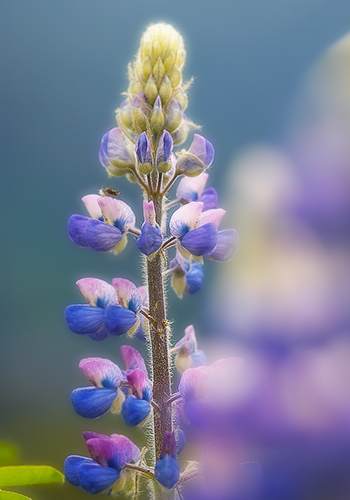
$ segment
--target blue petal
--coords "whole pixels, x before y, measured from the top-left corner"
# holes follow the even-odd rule
[[[80,487],[79,470],[79,466],[83,463],[94,463],[92,459],[84,457],[74,455],[70,456],[65,460],[64,469],[65,478],[66,478],[68,482],[75,486]]]
[[[86,240],[86,233],[87,223],[90,219],[87,217],[79,215],[72,215],[68,221],[68,235],[72,242],[83,248],[88,248],[89,246]]]
[[[65,313],[65,318],[69,329],[75,333],[80,334],[96,334],[103,324],[105,311],[103,308],[93,307],[86,304],[81,305],[71,305],[66,308]]]
[[[143,132],[139,137],[137,141],[135,146],[135,150],[138,161],[142,164],[149,163],[152,165],[152,155],[151,146],[149,141],[145,132]]]
[[[146,221],[143,225],[141,231],[141,235],[137,238],[136,243],[137,247],[142,253],[148,256],[158,250],[162,243],[162,236],[160,231],[158,227],[153,227],[149,221]]]
[[[202,283],[204,274],[203,271],[202,266],[198,264],[193,264],[191,267],[190,271],[186,274],[186,287],[185,292],[188,294],[193,294],[200,290]]]
[[[110,408],[117,395],[115,389],[89,387],[85,388],[80,388],[73,391],[71,397],[74,409],[79,415],[85,418],[96,418],[107,412]]]
[[[207,364],[207,358],[205,354],[202,350],[197,350],[192,354],[191,355],[191,368],[193,368],[201,366],[206,366]]]
[[[197,400],[192,400],[186,402],[183,408],[186,416],[191,423],[195,427],[199,429],[203,430],[207,428],[210,421],[210,409],[209,405],[205,402]]]
[[[129,395],[123,403],[122,408],[122,414],[125,422],[128,426],[132,427],[137,425],[143,421],[147,417],[151,410],[151,406],[147,401],[139,399],[132,395]]]
[[[133,327],[137,320],[136,314],[131,310],[118,305],[108,305],[105,310],[105,325],[111,335],[119,336],[127,332]]]
[[[217,243],[213,250],[209,254],[207,257],[214,260],[224,262],[230,260],[234,256],[238,249],[239,243],[239,237],[237,231],[234,229],[226,229],[218,232]]]
[[[92,494],[96,494],[101,492],[113,484],[120,476],[119,472],[115,469],[107,467],[102,466],[97,463],[93,462],[88,464],[84,463],[80,465],[79,469],[80,483],[85,492]]]
[[[178,482],[180,474],[180,466],[176,458],[171,457],[167,454],[163,459],[158,460],[155,467],[155,476],[158,482],[164,486],[168,489],[171,489]]]
[[[183,236],[181,240],[181,245],[185,248],[192,254],[196,256],[201,256],[209,253],[213,250],[216,245],[218,232],[216,224],[214,222],[210,222],[190,231]]]
[[[202,202],[204,203],[203,210],[204,211],[211,209],[217,209],[218,207],[218,196],[216,190],[213,188],[209,188],[205,190],[197,201]]]
[[[123,235],[121,231],[117,228],[106,223],[102,221],[94,219],[89,219],[87,224],[86,231],[86,240],[90,248],[91,248],[95,251],[101,252],[110,250],[122,239]]]

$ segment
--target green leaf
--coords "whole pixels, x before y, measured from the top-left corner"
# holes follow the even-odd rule
[[[7,486],[26,485],[35,484],[58,483],[62,483],[64,480],[64,476],[58,471],[52,467],[48,466],[7,466],[5,467],[0,467],[0,486]]]
[[[19,454],[17,446],[9,442],[0,442],[0,466],[2,465],[13,464],[17,459]]]
[[[22,495],[18,493],[11,492],[0,490],[0,499],[3,500],[31,500],[29,497]]]

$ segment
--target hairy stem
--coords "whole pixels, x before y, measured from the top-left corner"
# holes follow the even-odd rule
[[[161,253],[157,253],[153,259],[148,259],[147,266],[148,285],[149,295],[149,314],[155,320],[154,323],[150,322],[150,330],[152,353],[153,381],[153,400],[160,409],[160,411],[154,411],[154,435],[155,461],[159,459],[163,443],[164,433],[172,430],[172,410],[171,405],[166,405],[166,401],[171,397],[171,387],[168,344],[168,332],[166,316],[163,279],[164,263]],[[149,195],[149,200],[153,200],[156,214],[156,220],[160,227],[163,214],[163,196],[154,193]]]

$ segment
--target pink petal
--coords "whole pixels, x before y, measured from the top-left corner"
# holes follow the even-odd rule
[[[98,388],[117,388],[119,385],[122,378],[122,374],[120,368],[110,360],[96,357],[97,358],[87,358],[80,360],[79,367],[91,382]]]
[[[129,228],[135,226],[135,216],[130,206],[121,200],[118,200],[114,198],[105,196],[106,197],[99,197],[98,203],[100,207],[103,216],[106,222],[111,225],[114,225],[124,232]]]
[[[98,202],[101,198],[101,196],[93,194],[89,195],[87,195],[82,198],[82,200],[90,216],[94,219],[99,219],[102,217],[102,213],[100,208]]]
[[[170,219],[169,226],[171,234],[176,237],[179,238],[183,237],[187,232],[197,227],[199,220],[203,207],[203,202],[191,202],[185,205],[184,205],[175,211]]]
[[[218,227],[226,213],[226,211],[220,208],[216,209],[212,209],[205,211],[201,213],[198,226],[201,226],[205,224],[210,222],[214,222],[216,225]]]
[[[112,280],[113,286],[117,295],[119,305],[125,308],[130,309],[136,313],[141,309],[142,304],[140,295],[138,290],[135,284],[130,281],[126,279],[120,278],[116,278]]]
[[[105,307],[110,304],[117,304],[117,295],[113,287],[113,286],[102,280],[94,278],[84,278],[77,281],[76,283],[82,293],[84,297],[91,306],[100,307]]]

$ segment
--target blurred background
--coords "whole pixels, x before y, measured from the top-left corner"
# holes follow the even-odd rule
[[[66,223],[71,213],[85,213],[80,198],[105,186],[122,191],[122,199],[132,205],[141,223],[139,190],[122,179],[108,180],[97,158],[101,136],[115,125],[114,114],[127,87],[127,65],[136,52],[141,35],[150,22],[169,21],[184,37],[187,51],[186,78],[196,78],[189,92],[188,116],[203,127],[202,134],[214,144],[216,155],[208,184],[219,191],[220,205],[228,211],[222,225],[238,229],[241,243],[237,256],[228,264],[206,262],[203,290],[181,301],[170,292],[169,317],[174,318],[173,333],[177,341],[188,324],[194,323],[200,346],[210,352],[209,362],[230,354],[246,359],[231,432],[233,438],[239,436],[243,460],[257,460],[263,467],[262,499],[346,500],[350,495],[350,224],[350,13],[350,3],[340,0],[239,0],[162,2],[158,0],[126,2],[115,0],[84,0],[49,2],[42,0],[2,0],[0,9],[1,201],[1,261],[0,440],[18,444],[17,463],[50,464],[61,470],[68,454],[86,454],[81,431],[126,433],[140,443],[143,435],[137,430],[131,435],[120,420],[108,415],[98,421],[86,422],[75,414],[70,401],[71,390],[87,383],[77,364],[81,358],[91,356],[109,357],[118,363],[120,342],[112,338],[100,343],[72,334],[66,326],[63,313],[66,305],[82,302],[75,280],[89,276],[109,280],[116,276],[132,279],[140,286],[139,257],[132,243],[116,258],[75,247],[66,236]],[[21,489],[37,499],[87,498],[81,490],[69,486]]]

